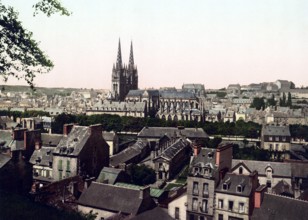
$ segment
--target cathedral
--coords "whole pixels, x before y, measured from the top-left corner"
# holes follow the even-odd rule
[[[130,90],[137,90],[138,88],[138,73],[137,68],[134,64],[133,50],[133,46],[131,42],[131,45],[130,50],[129,63],[128,65],[122,64],[121,48],[120,39],[119,41],[117,59],[116,64],[113,65],[112,74],[112,82],[111,95],[113,100],[118,101],[123,101]]]

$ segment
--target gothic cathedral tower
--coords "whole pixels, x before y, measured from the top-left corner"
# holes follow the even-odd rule
[[[118,50],[117,59],[116,64],[113,65],[112,74],[112,99],[118,101],[123,101],[130,90],[134,90],[138,89],[138,73],[137,68],[134,64],[133,49],[132,41],[131,44],[130,51],[129,62],[128,66],[122,64],[121,45],[119,39]]]

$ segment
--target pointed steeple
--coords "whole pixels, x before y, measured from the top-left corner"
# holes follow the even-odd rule
[[[134,63],[133,50],[133,45],[131,40],[130,56],[129,59],[129,67],[132,68],[134,67]]]
[[[117,60],[116,67],[118,68],[122,68],[122,62],[121,51],[121,47],[120,40],[119,38],[118,49]]]

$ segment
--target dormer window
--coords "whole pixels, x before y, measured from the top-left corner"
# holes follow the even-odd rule
[[[241,192],[239,193],[243,192],[243,187],[240,185],[238,185],[237,188],[237,192]]]
[[[208,154],[208,158],[211,159],[213,158],[213,152],[209,152]]]
[[[230,187],[231,181],[229,177],[227,180],[226,179],[222,186],[223,188],[223,190],[228,190]]]
[[[239,174],[243,174],[243,167],[239,167]]]

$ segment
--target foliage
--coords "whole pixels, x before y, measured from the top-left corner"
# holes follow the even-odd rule
[[[270,106],[276,106],[277,102],[275,99],[274,95],[273,93],[270,99],[267,99],[267,105]]]
[[[218,145],[222,142],[222,138],[218,137],[214,137],[213,139],[206,140],[205,142],[205,146],[209,148],[217,148]]]
[[[290,130],[291,136],[297,138],[301,139],[305,139],[305,141],[308,141],[308,126],[304,125],[290,125]]]
[[[13,117],[16,121],[16,118],[26,118],[30,117],[45,116],[49,116],[51,115],[47,112],[43,111],[27,110],[23,112],[18,111],[14,111],[0,110],[0,116],[6,116]]]
[[[258,97],[254,97],[252,104],[249,106],[252,108],[256,108],[258,110],[262,109],[263,111],[265,107],[264,97],[260,98]]]
[[[155,182],[156,180],[156,176],[155,171],[151,168],[150,168],[145,165],[137,165],[133,164],[129,169],[129,173],[131,174],[131,181],[133,184],[143,186],[151,184]]]
[[[37,74],[41,74],[49,72],[54,66],[52,62],[40,48],[38,42],[33,39],[33,34],[24,28],[18,17],[18,14],[12,7],[3,5],[0,0],[0,40],[1,44],[0,51],[0,74],[5,81],[7,81],[9,77],[14,77],[18,79],[24,79],[30,86],[32,89],[34,86],[33,81]],[[48,16],[55,13],[59,13],[63,15],[68,15],[70,14],[61,4],[58,0],[41,0],[33,7],[36,9],[35,14],[40,10]]]
[[[283,91],[283,96],[280,100],[280,106],[285,107],[291,107],[292,105],[292,99],[290,91],[288,94],[288,98],[286,98],[286,95]]]
[[[92,219],[87,216],[79,213],[62,211],[42,204],[36,203],[24,196],[17,195],[12,193],[5,192],[0,190],[0,199],[1,215],[1,219],[35,219],[54,220],[67,219],[81,220]]]
[[[271,157],[271,153],[269,151],[262,149],[257,148],[255,147],[251,147],[239,148],[239,147],[236,143],[233,147],[233,159],[253,160],[266,161],[270,161]]]

